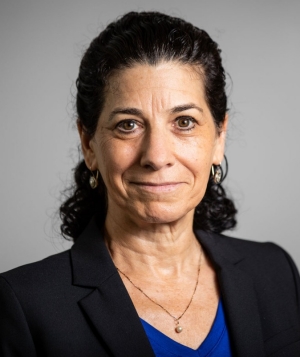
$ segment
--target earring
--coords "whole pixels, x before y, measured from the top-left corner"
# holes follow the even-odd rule
[[[96,178],[94,175],[92,170],[89,171],[91,171],[91,175],[89,181],[89,183],[92,189],[95,189],[98,185],[98,180],[99,172],[100,171],[96,170]]]
[[[211,169],[214,183],[219,184],[222,180],[223,173],[222,170],[221,165],[212,165]]]

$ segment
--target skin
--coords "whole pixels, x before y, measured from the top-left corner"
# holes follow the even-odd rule
[[[179,335],[174,331],[175,323],[169,315],[148,299],[121,274],[123,281],[140,317],[148,322],[171,338],[189,347],[196,349],[205,338],[212,325],[216,312],[219,296],[215,273],[194,235],[192,228],[194,209],[204,196],[212,164],[219,164],[223,159],[227,121],[225,116],[222,129],[217,129],[205,99],[202,79],[200,73],[194,67],[173,62],[165,62],[155,66],[139,65],[120,71],[110,79],[103,110],[100,116],[95,134],[91,139],[79,125],[79,131],[84,156],[87,166],[92,170],[99,170],[106,186],[108,197],[108,210],[105,226],[106,243],[116,266],[122,271],[151,298],[163,306],[174,316],[180,316],[190,301],[197,280],[199,263],[201,259],[201,269],[198,286],[191,305],[179,322],[185,328]]]

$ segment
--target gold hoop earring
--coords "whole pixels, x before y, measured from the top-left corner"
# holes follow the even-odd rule
[[[100,171],[96,170],[96,176],[95,178],[94,174],[92,170],[89,171],[91,171],[91,175],[89,181],[89,183],[92,189],[95,189],[98,185],[98,180],[99,172]]]

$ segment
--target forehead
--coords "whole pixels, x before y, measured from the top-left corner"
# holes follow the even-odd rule
[[[204,97],[204,91],[201,68],[175,62],[165,62],[155,66],[146,64],[137,64],[129,68],[123,69],[116,72],[110,77],[106,90],[106,100],[112,101],[119,101],[123,100],[130,101],[139,100],[147,98],[166,100],[168,96],[169,99],[178,100],[183,99],[199,99]]]

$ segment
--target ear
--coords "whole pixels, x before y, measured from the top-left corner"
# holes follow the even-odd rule
[[[225,147],[226,137],[228,121],[228,113],[226,113],[222,126],[218,134],[218,136],[216,140],[214,156],[213,157],[213,164],[218,165],[221,163],[224,157]]]
[[[82,150],[85,162],[87,167],[92,171],[97,169],[97,164],[96,157],[91,145],[91,141],[94,139],[88,134],[87,134],[82,125],[78,121],[77,123],[77,127],[80,138]]]

